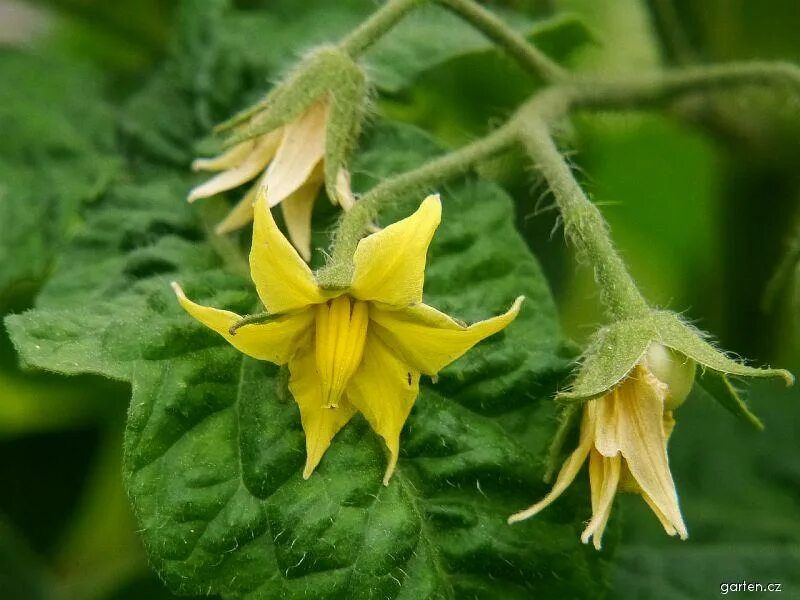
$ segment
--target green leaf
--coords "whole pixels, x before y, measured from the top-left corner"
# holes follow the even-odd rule
[[[687,547],[660,549],[632,545],[621,553],[621,566],[616,578],[616,586],[622,596],[634,598],[648,598],[654,600],[692,600],[703,597],[744,595],[754,597],[764,597],[781,594],[769,594],[767,588],[769,584],[779,584],[783,593],[800,588],[796,565],[800,563],[800,547],[796,544],[779,545],[769,544],[743,544],[713,543],[691,545]],[[758,592],[755,584],[759,584],[763,587]],[[732,587],[744,583],[744,588]],[[755,586],[748,590],[747,583]]]
[[[113,114],[101,95],[101,78],[91,70],[68,62],[8,50],[0,52],[0,80],[8,83],[0,87],[0,129],[4,138],[0,151],[0,220],[5,226],[0,242],[0,306],[9,300],[9,296],[24,295],[39,284],[46,274],[61,245],[78,219],[78,212],[83,205],[99,196],[114,178],[120,162],[109,152],[113,146]]]
[[[513,227],[511,200],[496,186],[470,179],[443,188],[444,218],[431,250],[425,301],[468,321],[501,312],[519,292],[528,298],[515,326],[482,344],[442,373],[437,384],[426,383],[403,435],[399,469],[390,486],[381,486],[384,446],[359,417],[336,437],[317,472],[308,482],[301,479],[304,450],[298,412],[286,388],[286,375],[278,368],[246,358],[180,311],[167,284],[177,278],[197,301],[246,312],[256,301],[252,286],[205,243],[196,210],[183,202],[181,179],[147,170],[151,182],[117,186],[103,201],[30,312],[7,318],[12,337],[27,364],[68,373],[91,372],[131,381],[133,392],[126,439],[126,480],[151,561],[176,592],[216,592],[226,597],[493,597],[498,591],[512,598],[594,596],[602,592],[606,559],[579,544],[578,533],[589,506],[585,496],[575,489],[539,518],[511,527],[504,518],[543,495],[541,456],[554,430],[554,406],[548,397],[567,369],[554,307],[541,271]],[[357,186],[419,162],[436,148],[428,138],[410,127],[385,126],[373,131],[355,168]],[[388,221],[411,212],[422,199],[414,195],[381,217]]]

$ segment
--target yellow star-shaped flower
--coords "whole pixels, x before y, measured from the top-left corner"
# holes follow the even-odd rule
[[[360,240],[354,256],[354,274],[349,288],[342,290],[322,289],[313,273],[283,235],[272,218],[265,195],[260,193],[256,205],[250,269],[259,296],[271,318],[267,323],[242,325],[231,334],[231,327],[243,318],[232,312],[199,305],[187,299],[178,284],[172,284],[182,306],[191,315],[249,356],[281,365],[288,364],[290,375],[289,388],[299,408],[306,439],[307,458],[303,476],[308,479],[337,433],[358,410],[385,442],[390,456],[383,483],[387,485],[398,460],[400,432],[418,395],[420,374],[434,376],[478,342],[506,327],[517,315],[523,298],[519,296],[507,313],[467,327],[421,301],[427,250],[442,215],[439,196],[428,196],[414,214]]]

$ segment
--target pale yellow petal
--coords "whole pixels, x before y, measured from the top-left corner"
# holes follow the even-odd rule
[[[304,260],[308,262],[311,258],[311,226],[313,207],[322,182],[312,180],[302,186],[283,200],[280,204],[286,225],[289,238]]]
[[[223,235],[244,227],[253,221],[254,215],[254,201],[255,201],[259,184],[257,183],[247,191],[245,195],[231,210],[225,218],[216,225],[215,232],[218,235]]]
[[[609,458],[605,457],[596,450],[592,450],[590,454],[590,481],[592,505],[592,518],[580,537],[583,543],[588,543],[589,539],[593,538],[594,547],[599,550],[602,545],[602,536],[608,521],[619,482],[622,462],[620,455]]]
[[[677,494],[668,463],[663,417],[664,411],[664,392],[657,379],[644,368],[638,367],[629,378],[631,385],[624,384],[619,387],[618,400],[618,439],[621,452],[632,475],[642,490],[676,531],[682,539],[689,537],[679,508]]]
[[[352,191],[350,173],[345,169],[340,169],[337,173],[335,188],[336,190],[336,197],[331,199],[336,205],[337,201],[345,211],[349,211],[355,203],[355,198]]]
[[[316,369],[313,345],[309,343],[306,348],[296,354],[289,364],[290,376],[289,389],[300,410],[302,426],[305,434],[307,455],[303,478],[308,479],[319,463],[334,437],[356,412],[344,399],[336,408],[325,408]]]
[[[324,158],[325,148],[325,133],[328,110],[328,103],[320,101],[315,103],[299,117],[285,126],[279,148],[266,174],[265,183],[269,205],[275,206],[287,198],[309,180],[312,174]]]
[[[280,313],[300,309],[325,300],[310,269],[278,228],[267,205],[263,187],[259,187],[255,208],[253,238],[250,259],[251,276],[255,284],[259,296],[269,313]]]
[[[477,343],[504,328],[515,319],[520,309],[523,297],[518,297],[506,313],[468,326],[462,325],[443,313],[429,306],[422,304],[399,310],[374,304],[370,306],[371,328],[382,340],[388,346],[402,357],[404,361],[423,373],[434,376],[441,369],[461,356]]]
[[[182,307],[193,317],[223,337],[238,350],[254,358],[281,365],[287,363],[305,338],[310,342],[313,311],[307,311],[276,318],[265,323],[246,325],[237,329],[234,334],[229,333],[231,326],[240,321],[242,317],[230,311],[217,309],[196,304],[187,298],[178,284],[173,281],[172,286]]]
[[[594,404],[596,412],[595,439],[595,447],[600,454],[608,458],[619,455],[620,451],[618,436],[618,417],[619,405],[617,401],[618,394],[621,387],[630,384],[630,380],[626,380],[621,384],[598,399],[588,401]]]
[[[389,452],[389,459],[383,482],[386,486],[395,469],[399,454],[400,434],[404,424],[419,393],[419,371],[405,364],[375,335],[368,333],[361,365],[352,378],[347,388],[346,395],[351,404],[363,414],[374,431],[384,439]]]
[[[677,533],[677,530],[672,525],[667,518],[649,496],[644,491],[639,491],[640,495],[648,506],[656,516],[667,534],[674,537]]]
[[[277,132],[273,132],[258,139],[250,152],[242,161],[220,173],[206,182],[192,189],[189,194],[188,201],[192,202],[198,199],[209,197],[234,188],[255,178],[263,172],[274,155],[278,139]]]
[[[548,506],[564,492],[574,480],[590,452],[593,443],[592,434],[594,427],[592,413],[585,408],[582,418],[579,442],[578,446],[566,460],[562,466],[551,490],[543,499],[524,510],[508,517],[508,523],[512,524],[530,518]]]
[[[234,167],[243,162],[256,147],[256,139],[250,139],[237,144],[228,149],[218,156],[211,158],[204,158],[193,160],[191,167],[193,171],[223,171]]]
[[[441,218],[441,203],[437,194],[426,198],[412,215],[360,240],[354,256],[354,274],[350,292],[359,299],[380,302],[399,307],[421,302],[427,253],[428,247]]]

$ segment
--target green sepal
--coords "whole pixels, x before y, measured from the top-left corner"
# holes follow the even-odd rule
[[[558,425],[555,433],[548,448],[547,455],[545,461],[545,469],[543,481],[547,483],[551,483],[563,462],[562,452],[567,440],[571,433],[577,426],[580,421],[581,412],[579,403],[570,403],[563,406],[558,416]]]
[[[337,89],[341,86],[348,87],[356,74],[363,78],[360,68],[347,54],[336,48],[330,47],[322,47],[313,51],[280,83],[269,92],[264,99],[217,126],[216,132],[231,132],[225,142],[228,147],[271,131],[297,118],[325,94]]]
[[[562,401],[585,401],[600,396],[621,382],[631,370],[644,356],[650,343],[659,343],[687,357],[703,367],[716,372],[721,376],[754,377],[780,377],[790,386],[794,380],[793,375],[784,369],[754,368],[730,358],[707,341],[704,334],[672,312],[655,310],[640,318],[616,321],[600,329],[592,338],[584,354],[574,382],[569,389],[559,393],[556,399]]]
[[[559,393],[556,399],[560,401],[583,401],[601,396],[621,382],[643,357],[649,345],[657,336],[652,320],[649,317],[616,321],[598,330],[591,339],[583,355],[575,378],[569,389]]]
[[[325,158],[324,162],[326,191],[331,199],[341,203],[337,189],[337,178],[341,169],[346,169],[351,154],[356,144],[366,112],[369,94],[367,78],[357,63],[351,62],[351,68],[342,68],[336,84],[330,91],[330,103],[326,135]]]
[[[706,340],[704,333],[682,320],[677,314],[666,311],[653,311],[652,316],[654,325],[658,331],[659,337],[657,341],[685,355],[704,367],[718,372],[723,375],[730,375],[744,377],[781,377],[787,385],[792,385],[794,381],[793,375],[788,371],[783,369],[761,368],[750,367],[731,358],[716,348]]]
[[[727,376],[718,372],[711,370],[706,370],[700,374],[698,382],[701,388],[735,416],[743,420],[753,426],[757,430],[762,431],[764,428],[763,422],[748,408],[745,401]]]

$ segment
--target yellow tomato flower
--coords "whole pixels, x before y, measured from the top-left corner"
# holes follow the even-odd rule
[[[303,476],[309,478],[335,435],[357,411],[362,413],[375,432],[383,438],[390,454],[383,482],[387,485],[398,460],[400,432],[418,395],[420,374],[433,376],[480,341],[506,327],[517,315],[523,298],[519,296],[507,313],[467,327],[421,301],[427,250],[442,213],[439,196],[428,196],[414,214],[360,240],[354,256],[354,273],[350,287],[341,291],[320,288],[311,270],[279,231],[269,210],[266,197],[262,192],[257,200],[250,266],[257,292],[271,319],[263,324],[247,324],[229,332],[241,317],[233,312],[202,306],[187,299],[178,284],[172,284],[183,307],[190,315],[218,333],[244,354],[280,365],[288,364],[290,375],[289,388],[298,405],[306,438],[307,459]]]
[[[659,345],[653,345],[644,360],[637,364],[621,383],[599,398],[587,401],[583,408],[578,447],[565,461],[550,492],[539,502],[509,518],[510,524],[533,516],[545,508],[561,495],[572,482],[588,457],[591,494],[592,517],[580,538],[585,544],[592,538],[595,548],[600,549],[603,535],[617,490],[638,493],[656,515],[667,533],[685,539],[689,537],[679,507],[677,494],[668,463],[666,444],[675,422],[671,410],[683,401],[691,388],[684,383],[694,375],[695,364],[689,360],[673,366],[670,381],[676,383],[672,387],[655,376],[655,372],[663,371],[665,349]]]
[[[191,190],[188,199],[190,203],[232,189],[252,180],[257,181],[215,230],[219,235],[245,226],[253,220],[253,206],[258,189],[265,187],[269,208],[280,204],[290,239],[305,260],[311,260],[311,219],[315,200],[324,182],[324,162],[329,105],[327,101],[317,101],[296,119],[281,127],[237,144],[219,156],[208,159],[196,159],[191,166],[196,171],[222,171],[211,179]],[[339,198],[345,209],[349,209],[353,201],[348,171],[340,169],[336,185]]]

